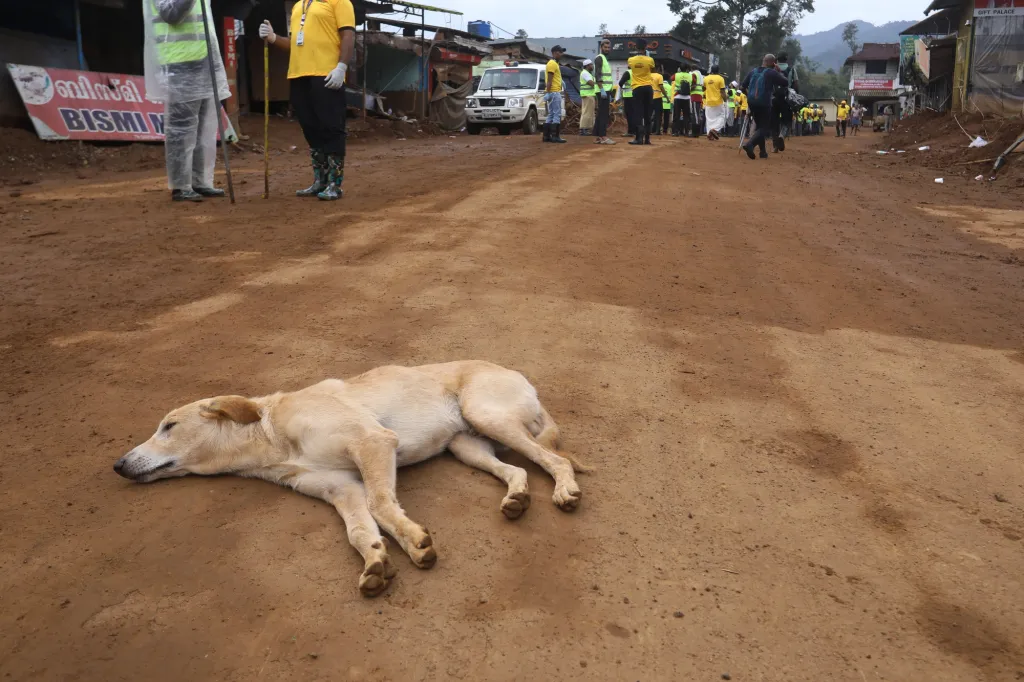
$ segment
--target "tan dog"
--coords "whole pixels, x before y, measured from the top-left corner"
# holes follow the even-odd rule
[[[578,464],[555,453],[559,430],[539,400],[535,389],[520,373],[486,362],[468,361],[408,368],[393,366],[377,368],[346,381],[331,379],[292,393],[279,393],[260,398],[226,396],[196,402],[169,412],[152,437],[117,461],[114,471],[139,483],[189,474],[229,474],[266,479],[333,504],[345,522],[350,542],[366,561],[358,586],[367,597],[381,593],[395,574],[377,524],[393,537],[419,568],[431,568],[437,559],[428,530],[407,518],[396,497],[396,467],[412,464],[450,450],[460,461],[494,475],[509,486],[500,508],[508,518],[518,518],[530,505],[526,471],[498,460],[494,453],[494,441],[515,450],[544,468],[555,479],[554,502],[561,510],[574,511],[582,497],[573,470],[584,470]]]

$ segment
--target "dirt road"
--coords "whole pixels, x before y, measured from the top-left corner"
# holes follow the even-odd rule
[[[0,197],[0,361],[4,452],[0,461],[0,671],[11,680],[705,680],[994,681],[1024,679],[1024,445],[1024,215],[1018,195],[964,183],[932,184],[932,174],[888,167],[871,156],[871,139],[804,139],[768,161],[748,162],[729,144],[662,138],[651,148],[550,145],[515,136],[368,143],[352,148],[345,201],[326,205],[285,196],[306,181],[301,153],[275,155],[275,198],[263,202],[259,156],[239,158],[239,204],[170,205],[158,170],[57,175]],[[521,370],[535,382],[573,452],[598,470],[580,477],[584,504],[571,516],[551,505],[552,480],[527,462],[534,503],[521,520],[508,522],[499,511],[503,484],[446,456],[400,472],[399,496],[410,516],[431,529],[441,559],[432,571],[418,571],[395,549],[400,574],[384,597],[363,600],[355,587],[362,565],[332,507],[260,481],[188,478],[146,486],[127,483],[110,470],[115,459],[150,434],[167,409],[200,397],[225,393],[258,395],[390,363],[410,364],[482,357]]]

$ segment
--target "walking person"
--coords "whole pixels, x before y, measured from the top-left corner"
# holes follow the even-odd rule
[[[773,54],[768,54],[763,58],[762,65],[750,71],[742,83],[742,88],[747,94],[751,115],[756,126],[755,135],[742,147],[750,159],[755,159],[754,147],[760,147],[760,159],[768,158],[766,139],[772,131],[774,91],[776,87],[788,86],[788,79],[778,71],[776,59]]]
[[[672,136],[688,136],[691,125],[690,119],[691,115],[690,106],[690,85],[693,75],[680,64],[674,78],[673,117]]]
[[[859,105],[854,105],[851,110],[850,127],[852,130],[852,135],[857,136],[862,120],[863,108]]]
[[[288,75],[291,104],[309,146],[314,178],[312,185],[295,193],[301,197],[315,197],[326,201],[342,199],[346,148],[346,100],[344,88],[347,71],[354,58],[355,38],[355,14],[350,0],[300,0],[294,4],[290,20],[290,38],[283,38],[275,33],[269,21],[264,21],[258,32],[260,37],[275,48],[289,53]]]
[[[199,202],[208,197],[224,197],[225,191],[214,187],[214,174],[216,162],[219,102],[228,98],[230,93],[216,37],[209,0],[148,0],[142,4],[148,16],[145,22],[145,73],[146,99],[164,103],[165,160],[167,179],[172,201]],[[212,82],[208,59],[212,55],[217,83]],[[214,53],[209,55],[206,38],[208,32]],[[205,3],[207,23],[203,24],[203,6],[199,3]]]
[[[846,137],[847,125],[851,109],[847,104],[846,100],[842,100],[837,108],[836,137]]]
[[[699,137],[702,133],[704,121],[704,109],[703,104],[704,90],[703,88],[704,76],[699,69],[694,69],[691,73],[691,93],[690,97],[691,103],[691,128],[693,137]]]
[[[655,69],[655,61],[646,54],[647,41],[641,38],[636,40],[638,54],[629,58],[627,63],[632,75],[633,95],[636,117],[636,138],[628,144],[635,145],[650,145],[650,128],[652,121],[654,106],[653,94],[654,86],[653,73]]]
[[[884,120],[884,129],[886,133],[892,132],[894,115],[893,108],[891,105],[886,105],[883,110]]]
[[[596,105],[597,85],[593,73],[594,63],[589,59],[585,59],[582,64],[583,69],[580,73],[580,83],[579,92],[581,99],[581,117],[579,127],[579,136],[590,135],[595,123],[596,115]]]
[[[623,112],[627,122],[627,132],[623,134],[623,137],[633,137],[636,133],[636,100],[633,95],[633,84],[632,69],[627,69],[621,76],[618,84],[621,94]]]
[[[607,134],[611,116],[611,104],[615,96],[616,86],[614,82],[613,71],[607,56],[611,50],[611,40],[603,39],[599,46],[599,53],[594,60],[594,72],[597,86],[596,103],[596,118],[594,132],[596,143],[610,145],[616,144]]]
[[[725,129],[728,116],[728,106],[725,100],[726,90],[725,80],[720,74],[719,64],[711,66],[709,75],[704,78],[703,87],[704,92],[703,101],[707,124],[707,136],[709,140],[719,140],[721,133]]]
[[[737,115],[738,94],[737,91],[738,85],[734,80],[729,86],[726,92],[727,115],[725,133],[728,136],[732,136]]]
[[[785,138],[789,135],[793,120],[793,112],[788,102],[789,88],[799,93],[799,82],[796,67],[788,64],[788,54],[782,51],[778,56],[777,69],[786,79],[786,83],[775,88],[773,101],[772,136],[774,151],[781,152],[785,150]]]

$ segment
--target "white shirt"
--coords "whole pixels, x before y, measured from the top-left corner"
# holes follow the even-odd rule
[[[580,72],[580,80],[581,84],[593,82],[595,77],[587,70],[585,69]]]

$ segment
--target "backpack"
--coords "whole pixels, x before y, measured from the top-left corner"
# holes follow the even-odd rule
[[[749,106],[767,107],[771,105],[773,94],[773,89],[767,82],[765,77],[766,67],[759,67],[754,69],[751,73],[747,94]]]

